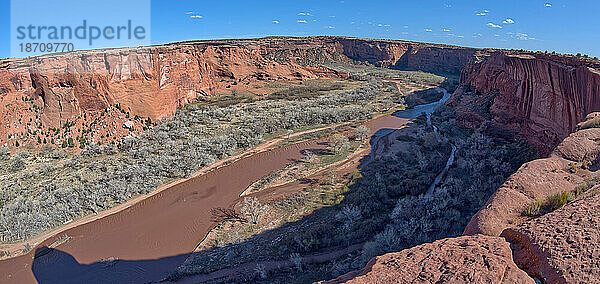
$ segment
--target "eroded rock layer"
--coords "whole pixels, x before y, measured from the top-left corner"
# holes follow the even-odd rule
[[[600,200],[599,187],[595,187],[587,194],[575,201],[558,210],[523,224],[515,228],[506,229],[501,235],[513,244],[515,262],[524,270],[547,283],[600,283],[600,229]]]
[[[494,51],[488,54],[478,56],[463,69],[461,76],[461,86],[454,95],[451,104],[456,107],[460,115],[459,124],[476,129],[485,123],[489,132],[510,137],[516,134],[525,139],[544,154],[548,154],[591,112],[600,110],[600,72],[596,62],[568,56],[537,54],[514,54],[507,52]]]
[[[484,234],[498,237],[505,229],[519,224],[526,209],[537,201],[543,201],[549,196],[566,192],[573,192],[579,186],[583,185],[597,167],[600,156],[600,128],[578,130],[562,141],[548,158],[535,160],[525,164],[504,183],[489,199],[484,207],[479,210],[466,227],[464,235]]]
[[[349,273],[338,278],[324,283],[534,283],[533,279],[515,265],[512,258],[512,252],[509,245],[503,238],[478,235],[439,240],[435,242],[421,245],[395,253],[391,253],[373,258],[362,270]]]

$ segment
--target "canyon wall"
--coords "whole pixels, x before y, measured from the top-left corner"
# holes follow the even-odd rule
[[[461,85],[452,98],[449,104],[456,107],[461,125],[473,128],[477,128],[487,121],[487,131],[510,137],[512,133],[524,138],[544,155],[549,154],[555,146],[572,132],[577,124],[583,120],[587,114],[600,110],[600,72],[596,62],[569,56],[538,54],[512,54],[508,52],[494,51],[488,54],[476,56],[461,72]]]
[[[441,72],[458,72],[468,61],[474,50],[455,47],[438,46],[398,41],[385,41],[327,37],[305,38],[270,38],[250,40],[199,41],[148,47],[82,51],[0,61],[0,113],[3,119],[0,125],[0,145],[14,148],[19,145],[59,145],[71,137],[77,146],[85,135],[88,143],[117,141],[123,136],[143,130],[149,118],[153,121],[173,114],[177,108],[194,101],[218,93],[233,90],[247,90],[256,83],[278,80],[300,80],[347,77],[347,75],[320,65],[336,62],[368,61],[379,66]]]
[[[59,129],[72,122],[77,129],[89,129],[98,130],[98,136],[117,138],[128,133],[122,123],[129,121],[128,128],[142,130],[142,119],[133,120],[134,117],[157,119],[173,114],[175,109],[199,98],[213,94],[220,88],[225,88],[231,84],[246,83],[255,79],[270,78],[279,79],[283,78],[314,79],[319,76],[307,68],[292,64],[278,64],[265,59],[258,52],[235,46],[190,45],[180,44],[166,46],[77,52],[6,61],[0,69],[0,112],[4,118],[0,127],[0,145],[7,143],[10,147],[21,141],[22,145],[29,142],[34,143],[34,136],[52,139],[48,129]],[[336,75],[331,70],[330,74],[319,73],[323,75]],[[57,140],[65,138],[58,136]]]
[[[458,74],[470,60],[477,50],[468,48],[401,41],[329,37],[313,37],[311,38],[300,38],[288,39],[283,42],[277,39],[264,39],[268,44],[263,44],[263,51],[267,57],[280,61],[293,61],[303,65],[326,64],[336,62],[347,62],[356,61],[367,62],[376,66],[405,70],[414,70],[438,73],[453,73]]]

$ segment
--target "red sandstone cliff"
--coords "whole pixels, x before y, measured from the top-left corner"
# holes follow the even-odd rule
[[[390,40],[378,40],[332,37],[312,37],[310,38],[296,38],[283,40],[276,38],[265,39],[261,48],[267,57],[280,61],[293,61],[303,65],[325,64],[332,62],[346,62],[350,60],[365,61],[377,66],[407,70],[418,70],[437,73],[460,73],[463,68],[471,59],[477,50],[468,48]]]
[[[478,235],[439,240],[435,242],[421,245],[394,253],[387,254],[373,258],[362,270],[350,272],[335,279],[322,283],[452,283],[536,283],[524,271],[520,270],[514,262],[510,245],[503,238]]]
[[[75,52],[6,61],[0,69],[0,112],[4,118],[0,127],[0,144],[15,145],[15,141],[35,143],[35,137],[42,137],[47,140],[54,139],[49,128],[61,129],[68,121],[75,124],[76,129],[91,129],[96,132],[95,138],[102,136],[117,138],[128,133],[123,126],[124,121],[132,121],[136,130],[141,131],[143,119],[133,120],[135,116],[154,120],[173,114],[175,109],[198,98],[210,95],[233,84],[248,84],[256,80],[299,79],[313,79],[321,77],[337,77],[343,75],[326,68],[307,68],[294,63],[280,64],[262,57],[258,51],[241,46],[208,44],[178,44],[154,47]],[[56,141],[67,138],[63,135],[56,137]]]
[[[461,76],[461,85],[449,103],[457,108],[461,125],[476,128],[488,119],[492,119],[490,124],[499,133],[516,133],[523,137],[545,155],[550,153],[555,146],[572,132],[577,124],[591,112],[600,110],[600,72],[596,65],[591,62],[573,57],[541,54],[512,54],[505,52],[493,52],[489,55],[483,55],[473,59],[463,70]],[[483,112],[472,111],[488,103],[492,105]]]

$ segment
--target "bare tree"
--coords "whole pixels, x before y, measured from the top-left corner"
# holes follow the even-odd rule
[[[328,143],[331,150],[335,153],[340,153],[345,150],[349,148],[349,141],[347,137],[341,134],[335,134],[330,137],[330,138]]]
[[[226,221],[238,222],[242,222],[243,223],[248,221],[232,209],[228,209],[220,207],[219,207],[211,209],[212,220],[218,223]]]
[[[0,160],[5,160],[10,158],[10,149],[6,147],[0,147]]]
[[[354,129],[354,133],[356,137],[356,139],[361,140],[367,139],[370,135],[369,135],[371,131],[369,128],[363,125],[361,125]]]
[[[338,221],[344,222],[344,229],[348,229],[354,224],[362,218],[361,210],[358,208],[352,205],[348,205],[348,206],[343,207],[341,211],[336,214],[335,217]]]
[[[303,270],[302,267],[302,257],[297,253],[292,253],[290,256],[290,261],[293,263],[297,270],[301,272]]]
[[[267,211],[268,207],[267,205],[262,205],[259,200],[255,197],[245,197],[243,203],[243,205],[241,209],[241,213],[245,218],[249,222],[253,224],[258,224],[263,214]]]
[[[266,279],[267,278],[267,274],[266,267],[262,264],[257,264],[256,268],[254,270],[255,274],[262,279]]]

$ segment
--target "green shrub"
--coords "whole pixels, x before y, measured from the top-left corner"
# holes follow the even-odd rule
[[[573,200],[579,193],[577,192],[584,192],[576,190],[575,194],[569,191],[565,191],[561,193],[555,194],[550,196],[544,200],[539,200],[528,206],[523,212],[523,216],[535,217],[543,215],[554,211],[561,208],[569,202]]]
[[[549,196],[547,202],[547,207],[550,212],[558,209],[564,206],[569,200],[570,194],[571,196],[570,192],[566,191],[561,193]]]
[[[539,216],[543,205],[544,205],[544,201],[542,200],[538,200],[526,208],[523,214],[530,217]]]
[[[583,123],[579,128],[579,130],[587,129],[592,128],[600,128],[600,118],[595,118],[590,120],[589,120]]]

